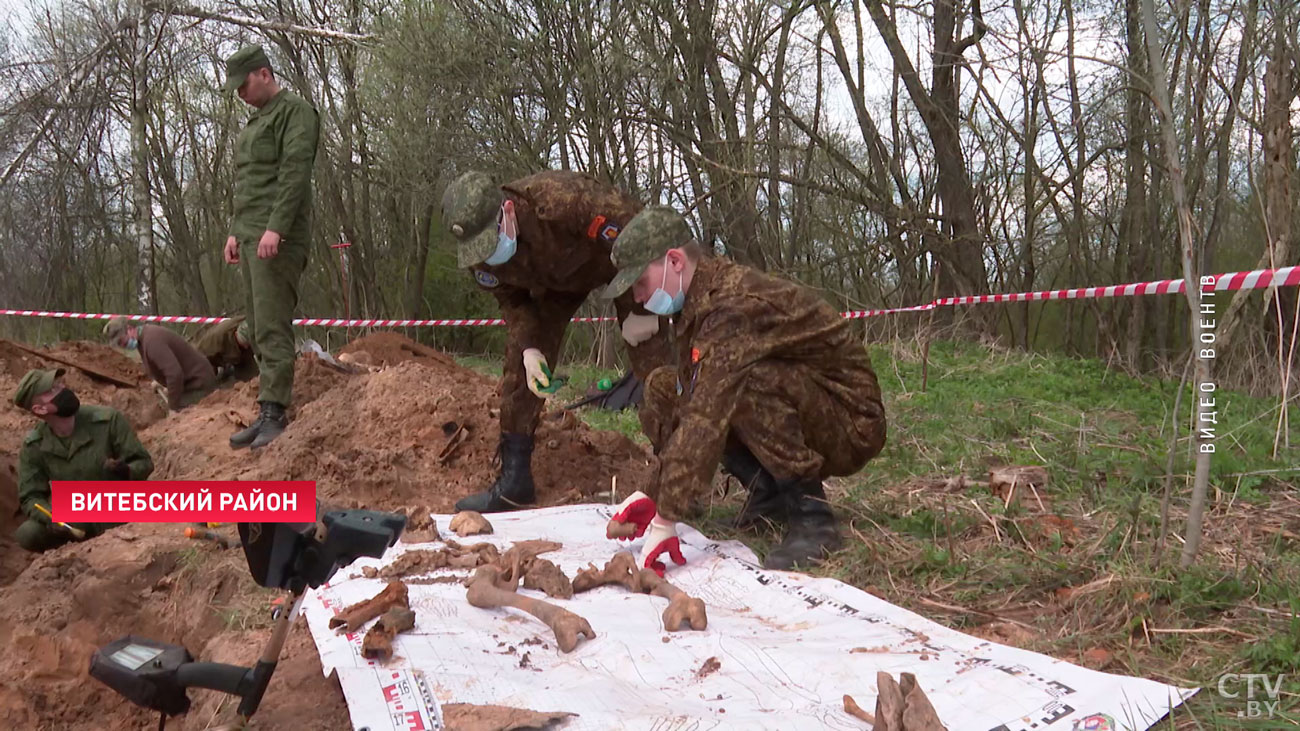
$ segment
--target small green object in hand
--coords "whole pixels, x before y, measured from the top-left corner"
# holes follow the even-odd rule
[[[612,386],[612,380],[609,378],[603,378],[599,379],[596,385],[598,390],[603,391],[608,391]]]
[[[552,394],[556,393],[559,389],[565,385],[567,378],[562,376],[557,376],[553,375],[548,366],[544,363],[540,366],[547,377],[549,381],[549,385],[545,387],[538,387],[538,390],[543,393]]]

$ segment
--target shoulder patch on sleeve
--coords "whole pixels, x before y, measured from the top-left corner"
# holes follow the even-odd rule
[[[498,278],[489,272],[482,270],[474,270],[474,276],[479,285],[486,288],[495,288],[499,286],[500,282]]]

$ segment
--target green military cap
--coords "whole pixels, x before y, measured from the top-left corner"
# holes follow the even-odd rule
[[[236,91],[245,81],[249,73],[262,68],[272,68],[270,61],[262,47],[258,44],[241,48],[229,57],[226,62],[226,80],[224,88],[227,93]]]
[[[125,317],[118,316],[110,319],[103,330],[103,333],[110,343],[123,334],[128,326],[128,323]]]
[[[648,265],[671,249],[684,245],[694,238],[684,217],[670,206],[651,206],[645,208],[633,218],[616,238],[610,258],[619,271],[601,294],[601,299],[612,299],[619,296],[633,285]]]
[[[30,409],[34,398],[48,391],[53,387],[55,380],[63,376],[67,370],[63,368],[57,368],[48,370],[36,369],[29,370],[20,381],[13,398],[13,403],[23,409]]]
[[[487,174],[477,171],[471,171],[460,176],[447,187],[442,202],[444,222],[458,242],[458,263],[461,268],[467,268],[481,263],[494,253],[498,244],[498,221],[504,195]]]

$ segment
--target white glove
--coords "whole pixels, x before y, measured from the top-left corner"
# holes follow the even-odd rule
[[[659,316],[630,314],[625,319],[622,325],[622,337],[630,346],[636,346],[647,340],[659,331]]]
[[[523,351],[523,363],[525,368],[527,387],[538,397],[545,398],[550,395],[539,392],[539,388],[544,388],[550,386],[550,380],[545,371],[549,369],[549,365],[541,351],[535,348],[530,348]]]

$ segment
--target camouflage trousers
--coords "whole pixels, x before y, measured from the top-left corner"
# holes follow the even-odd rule
[[[886,418],[875,403],[845,404],[817,385],[807,367],[763,362],[752,366],[729,423],[728,442],[741,442],[774,478],[780,481],[812,480],[854,474],[883,449],[886,436]],[[646,380],[639,416],[643,431],[660,454],[677,426],[679,411],[687,405],[687,395],[677,395],[677,372],[670,366],[655,369]],[[652,496],[668,516],[688,513],[691,503],[703,496],[677,494],[672,491],[685,486],[657,485]]]
[[[58,547],[74,540],[70,534],[48,522],[43,522],[28,518],[16,530],[14,536],[20,547],[30,552],[41,553]],[[70,525],[85,531],[87,539],[99,536],[112,527],[124,525],[120,523],[74,523]]]
[[[275,402],[287,408],[291,403],[294,377],[295,343],[292,321],[299,297],[299,283],[309,255],[306,241],[294,241],[282,238],[276,257],[264,260],[257,258],[258,239],[243,239],[239,241],[239,252],[246,290],[247,304],[246,315],[260,376],[258,402]]]

